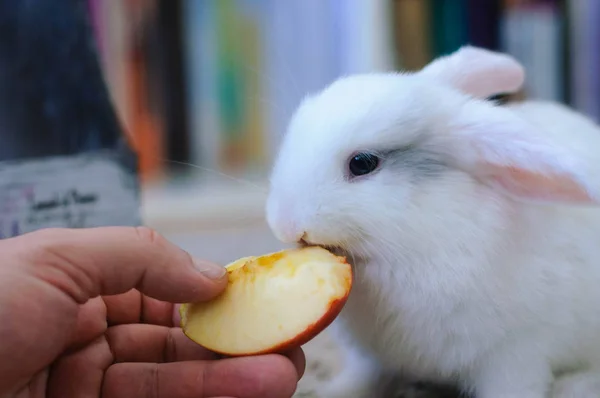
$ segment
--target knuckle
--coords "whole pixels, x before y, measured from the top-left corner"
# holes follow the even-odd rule
[[[49,258],[56,257],[60,250],[61,242],[64,235],[69,233],[69,230],[61,228],[47,228],[32,232],[29,237],[31,240],[31,244],[25,245],[29,257],[37,261],[47,262]],[[61,260],[65,259],[59,258]]]
[[[165,344],[163,352],[163,362],[173,362],[177,361],[177,343],[176,339],[174,335],[174,329],[170,328],[167,333]]]
[[[151,228],[146,226],[137,226],[139,227],[134,227],[134,231],[138,239],[142,241],[143,243],[147,243],[152,245],[161,244],[163,240],[162,236],[158,232]]]

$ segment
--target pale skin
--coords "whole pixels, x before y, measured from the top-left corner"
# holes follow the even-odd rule
[[[0,397],[23,398],[146,398],[290,398],[305,367],[304,353],[299,348],[284,355],[269,355],[241,358],[221,358],[190,341],[179,328],[175,303],[209,300],[222,292],[227,287],[227,278],[212,264],[197,260],[148,228],[108,227],[81,230],[48,229],[0,241]]]

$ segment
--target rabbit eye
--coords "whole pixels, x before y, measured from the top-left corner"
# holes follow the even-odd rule
[[[375,155],[368,153],[358,153],[351,158],[349,162],[349,169],[350,173],[354,176],[360,176],[368,174],[376,170],[380,162],[380,158]]]

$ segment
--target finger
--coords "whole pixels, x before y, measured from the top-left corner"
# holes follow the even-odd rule
[[[103,385],[103,398],[153,397],[158,398],[186,398],[230,396],[240,398],[291,398],[297,387],[297,374],[293,365],[286,357],[278,355],[264,355],[266,356],[237,358],[214,361],[177,362],[162,364],[136,363],[124,363],[113,365],[107,370]]]
[[[215,360],[217,356],[194,342],[184,335],[181,329],[161,326],[140,324],[113,326],[106,331],[106,336],[114,356],[116,362],[153,362],[157,363],[196,360]]]
[[[304,351],[300,347],[285,354],[292,362],[296,369],[298,376],[298,380],[302,378],[304,374],[306,366],[306,359]]]
[[[170,327],[174,326],[172,322],[172,312],[174,307],[172,303],[162,301],[146,296],[142,296],[142,305],[141,322],[148,324],[166,326]]]
[[[172,326],[172,319],[173,304],[159,301],[142,295],[135,289],[121,295],[97,297],[79,306],[76,325],[67,350],[72,351],[78,349],[103,334],[109,325],[121,324],[142,323],[157,325]]]
[[[109,345],[104,337],[100,337],[90,344],[81,350],[62,357],[57,360],[52,367],[50,373],[46,393],[48,398],[97,398],[102,387],[104,373],[107,368],[112,364],[113,360]]]
[[[306,360],[304,351],[300,348],[297,348],[290,351],[279,354],[286,356],[292,363],[296,369],[298,376],[298,381],[302,378],[304,374],[306,366]],[[219,358],[234,358],[234,357],[222,355],[218,355]]]
[[[118,324],[137,323],[140,321],[142,306],[141,299],[142,295],[137,289],[132,289],[126,293],[115,295],[102,297],[106,305],[107,311],[107,321],[110,326]]]
[[[37,277],[58,288],[80,303],[99,295],[110,295],[123,293],[135,288],[148,295],[160,300],[175,302],[202,301],[210,299],[221,293],[227,283],[223,267],[205,262],[194,261],[189,254],[166,240],[160,235],[147,227],[101,227],[85,229],[52,229],[40,230],[14,238],[24,255],[29,256]]]
[[[103,300],[98,297],[87,302],[79,307],[75,329],[69,345],[68,350],[75,350],[88,343],[94,340],[104,333],[107,327],[106,314],[106,307]]]
[[[103,297],[107,307],[107,321],[110,326],[123,324],[140,323],[144,323],[156,325],[173,326],[172,320],[173,304],[155,299],[141,294],[138,290],[133,289],[128,292],[123,294]]]
[[[306,359],[305,354],[302,348],[297,348],[285,353],[280,353],[290,359],[296,370],[298,377],[298,381],[304,376],[306,365]],[[215,354],[219,358],[234,358],[229,356],[224,356]]]
[[[180,309],[181,305],[180,304],[176,304],[173,306],[172,317],[172,325],[177,326],[181,326],[181,318]]]

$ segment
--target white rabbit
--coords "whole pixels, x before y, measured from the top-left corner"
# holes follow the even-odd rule
[[[396,372],[417,380],[454,384],[479,398],[600,398],[600,192],[600,129],[588,119],[561,105],[535,101],[501,107],[482,98],[491,94],[517,90],[524,80],[519,65],[506,56],[470,47],[433,63],[419,72],[354,75],[339,79],[321,92],[306,98],[293,116],[273,168],[266,210],[268,223],[279,240],[321,245],[347,256],[354,266],[356,282],[340,318],[358,347],[353,357],[373,356],[376,366],[370,360],[348,367],[356,372],[342,374],[322,396],[329,398],[373,397],[370,383],[380,371]]]

